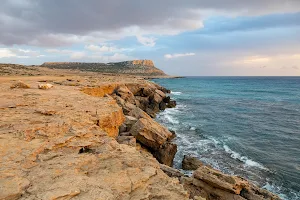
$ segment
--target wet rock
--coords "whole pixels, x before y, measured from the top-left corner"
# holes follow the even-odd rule
[[[172,166],[175,155],[177,151],[177,145],[172,143],[166,142],[157,150],[153,153],[153,155],[159,162],[168,166]]]
[[[159,109],[161,110],[165,110],[167,106],[166,107],[166,103],[162,101],[159,105]]]
[[[165,143],[166,142],[168,138],[172,136],[172,134],[169,130],[158,123],[152,119],[146,118],[140,118],[132,127],[130,131],[131,134],[136,137],[136,139],[144,145],[154,150],[156,150],[160,149],[161,145]]]
[[[185,154],[182,162],[182,169],[187,170],[197,170],[200,166],[204,165],[203,164],[198,158],[186,155]]]
[[[175,137],[176,139],[176,132],[173,130],[169,130],[172,134],[172,136],[168,138],[168,141],[172,141]]]
[[[11,85],[10,88],[12,89],[16,88],[20,88],[27,89],[31,87],[27,84],[21,81],[18,81],[18,82]]]
[[[164,172],[170,177],[174,177],[179,178],[185,175],[178,170],[163,164],[160,164],[160,169]]]
[[[170,100],[169,104],[168,102],[167,104],[167,108],[172,108],[176,107],[176,101],[174,100]]]
[[[39,84],[38,87],[40,89],[46,90],[52,88],[53,86],[54,85],[48,83],[46,84]]]
[[[168,96],[164,98],[163,101],[163,102],[168,103],[169,103],[171,99],[170,100],[170,96]]]

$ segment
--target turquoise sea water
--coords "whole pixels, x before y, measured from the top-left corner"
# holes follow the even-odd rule
[[[196,156],[206,163],[227,173],[243,176],[251,181],[280,195],[283,199],[294,200],[300,200],[300,77],[190,77],[179,79],[159,79],[153,80],[171,90],[171,96],[179,103],[176,108],[168,109],[157,116],[157,120],[176,132],[177,136],[178,152],[175,159],[175,167],[180,167],[183,155],[188,154]]]

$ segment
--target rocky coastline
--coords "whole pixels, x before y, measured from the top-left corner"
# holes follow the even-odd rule
[[[91,72],[87,73],[80,72],[72,73],[68,71],[40,68],[29,69],[32,76],[22,76],[0,77],[0,128],[0,200],[28,199],[32,200],[47,199],[98,199],[102,200],[144,199],[179,200],[183,199],[212,200],[277,200],[279,197],[263,189],[259,188],[241,177],[227,175],[204,164],[195,158],[186,155],[183,160],[183,169],[195,171],[191,177],[172,167],[173,160],[177,150],[176,144],[172,142],[177,134],[153,120],[157,113],[166,109],[176,106],[176,101],[170,99],[168,89],[139,77],[105,75]],[[13,70],[26,74],[27,68]]]

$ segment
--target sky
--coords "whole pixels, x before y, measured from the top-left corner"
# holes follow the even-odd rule
[[[152,59],[156,66],[171,75],[196,76],[300,76],[300,0],[157,0],[105,0],[1,0],[0,13],[0,63],[13,63],[31,65],[50,61],[85,62],[114,62],[137,59]]]

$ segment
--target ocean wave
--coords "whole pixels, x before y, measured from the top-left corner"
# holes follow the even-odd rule
[[[227,145],[223,145],[224,150],[228,153],[229,153],[232,158],[242,161],[247,166],[252,167],[256,167],[261,169],[266,170],[268,171],[269,170],[262,165],[261,164],[250,159],[245,156],[243,156],[236,152],[230,149]]]
[[[171,91],[171,94],[176,95],[181,95],[183,93],[181,92],[177,92]]]

